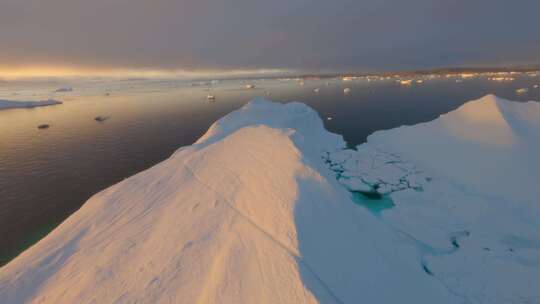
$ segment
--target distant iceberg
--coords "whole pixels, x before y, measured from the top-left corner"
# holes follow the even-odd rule
[[[540,298],[537,280],[540,275],[539,197],[540,169],[540,103],[516,103],[488,96],[464,106],[429,123],[377,132],[355,150],[347,149],[341,136],[326,131],[318,114],[306,105],[296,102],[282,104],[256,99],[219,120],[193,145],[179,149],[170,158],[95,195],[51,233],[0,270],[0,298],[7,303],[111,303],[115,302],[182,303],[531,303]],[[371,207],[354,205],[356,197],[377,193]],[[391,201],[382,212],[372,213],[378,198]]]
[[[525,94],[529,92],[529,89],[527,88],[519,88],[521,89],[517,89],[516,92],[515,90],[516,94],[520,95]]]
[[[59,93],[68,92],[72,92],[73,90],[73,88],[71,87],[61,87],[57,89],[53,92]]]
[[[32,101],[24,101],[4,100],[0,100],[0,110],[4,109],[21,108],[31,108],[45,106],[53,105],[62,104],[62,102],[57,100],[49,99],[50,100]]]

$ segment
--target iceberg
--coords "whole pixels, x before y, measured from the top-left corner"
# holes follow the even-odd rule
[[[516,92],[515,90],[516,94],[520,95],[528,93],[529,89],[527,88],[519,88],[521,89],[517,89]]]
[[[73,90],[73,88],[71,87],[61,87],[59,88],[54,91],[55,93],[59,93],[72,92]]]
[[[19,108],[31,108],[45,106],[53,105],[62,104],[62,102],[57,100],[49,99],[50,100],[32,101],[24,101],[4,100],[0,100],[0,110],[6,109]]]
[[[540,162],[537,156],[540,152],[540,102],[513,102],[489,95],[477,100],[471,101],[431,122],[376,132],[368,137],[367,143],[359,146],[354,151],[350,149],[327,154],[328,165],[340,176],[340,182],[351,191],[367,191],[371,188],[389,196],[394,206],[381,212],[381,221],[417,245],[422,263],[427,273],[435,277],[454,294],[459,296],[467,303],[533,303],[540,299],[536,278],[540,277],[540,187]]]
[[[100,122],[104,122],[110,118],[110,116],[106,116],[100,115],[98,117],[97,115],[94,119],[95,121]]]
[[[43,239],[0,269],[0,298],[7,303],[308,303],[494,303],[533,302],[540,298],[540,291],[534,286],[540,274],[540,244],[537,203],[540,162],[535,158],[539,142],[540,106],[534,102],[519,104],[487,96],[429,123],[377,132],[356,149],[348,149],[341,136],[326,131],[318,114],[306,105],[296,102],[281,104],[257,98],[219,120],[193,145],[181,148],[168,159],[93,196],[81,208]],[[357,191],[376,191],[394,203],[377,215],[352,203]]]

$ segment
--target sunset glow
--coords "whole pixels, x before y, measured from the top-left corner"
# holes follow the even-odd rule
[[[177,70],[153,69],[137,69],[99,68],[101,69],[83,67],[51,66],[6,67],[0,66],[0,79],[11,79],[41,77],[121,77],[170,78],[187,78],[210,77],[228,77],[250,75],[262,75],[285,74],[292,71],[282,69],[265,69],[243,70],[201,70],[197,71]]]

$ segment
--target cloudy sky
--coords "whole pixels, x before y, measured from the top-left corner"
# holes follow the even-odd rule
[[[540,64],[540,0],[269,0],[265,1],[251,0],[0,0],[0,67],[4,70],[38,67],[95,69],[203,70],[293,69],[311,71],[348,70],[392,70],[464,65]]]

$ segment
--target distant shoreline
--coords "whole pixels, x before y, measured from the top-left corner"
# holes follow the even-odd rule
[[[465,73],[483,74],[484,73],[521,73],[540,72],[540,66],[530,66],[528,67],[448,67],[428,69],[385,71],[379,71],[353,72],[355,71],[343,72],[299,73],[285,73],[278,75],[260,75],[225,77],[212,78],[211,76],[195,78],[190,80],[248,80],[271,79],[280,79],[284,78],[291,79],[323,79],[341,77],[367,77],[372,76],[387,77],[396,76],[398,77],[430,75],[457,75]]]
[[[414,70],[397,71],[375,72],[359,72],[327,73],[318,74],[314,73],[282,76],[263,77],[243,78],[237,78],[240,79],[259,79],[264,78],[268,79],[291,78],[301,78],[305,79],[314,78],[322,78],[349,77],[363,77],[376,76],[385,77],[396,76],[400,77],[411,76],[434,75],[459,75],[465,73],[483,74],[484,73],[521,73],[540,72],[540,67],[523,67],[519,68],[505,67],[498,68],[490,67],[481,68],[463,67],[457,67],[455,68],[440,68],[436,69]]]

